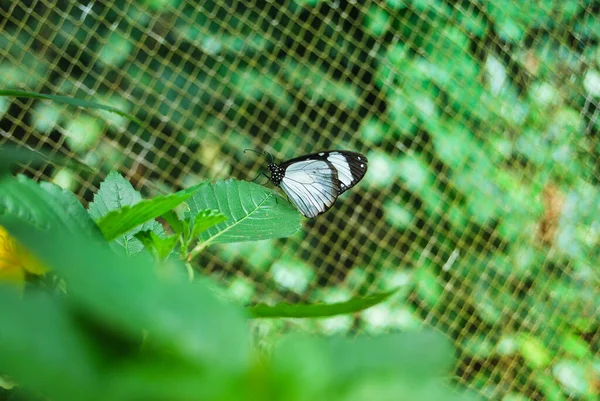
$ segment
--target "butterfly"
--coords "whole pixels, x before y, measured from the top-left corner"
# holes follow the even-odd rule
[[[277,165],[270,154],[265,153],[271,157],[268,166],[271,182],[282,189],[294,206],[305,216],[309,218],[315,217],[329,210],[340,195],[357,184],[366,175],[368,159],[363,155],[352,151],[328,150],[297,157]]]

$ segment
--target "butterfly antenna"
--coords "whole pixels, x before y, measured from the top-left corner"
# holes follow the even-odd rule
[[[262,152],[266,155],[264,156],[268,156],[270,163],[274,163],[274,159],[271,153],[264,151]]]
[[[245,149],[244,152],[245,154],[248,150],[249,151],[259,154],[263,154],[264,153],[253,149]]]
[[[267,158],[270,163],[274,163],[274,159],[271,153],[264,151],[260,151],[252,149],[245,149],[244,152],[245,153],[248,151],[250,151],[261,155]]]

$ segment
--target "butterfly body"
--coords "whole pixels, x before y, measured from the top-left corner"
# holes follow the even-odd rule
[[[300,212],[307,217],[316,217],[331,208],[338,196],[358,183],[364,176],[367,170],[367,158],[363,155],[355,152],[333,150],[319,152],[298,157],[279,164],[271,162],[268,166],[271,175],[270,179],[273,184],[280,187]]]

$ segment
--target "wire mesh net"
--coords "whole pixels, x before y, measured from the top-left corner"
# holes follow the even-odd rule
[[[312,321],[263,321],[261,331],[276,334],[292,326],[315,332],[373,333],[433,326],[454,340],[459,355],[456,379],[492,399],[596,399],[600,390],[600,245],[599,131],[600,67],[600,2],[579,0],[522,2],[515,0],[492,1],[392,0],[374,2],[302,0],[288,2],[156,0],[115,2],[0,1],[0,89],[16,89],[69,96],[109,104],[139,117],[142,126],[111,113],[75,108],[43,100],[0,97],[0,143],[16,143],[68,156],[94,168],[93,172],[64,167],[24,168],[24,172],[38,179],[54,181],[89,202],[110,169],[119,171],[147,196],[173,191],[209,179],[253,179],[266,161],[242,149],[269,150],[279,161],[324,149],[358,150],[369,158],[369,171],[358,187],[341,197],[330,212],[304,222],[303,232],[290,239],[214,246],[204,252],[198,266],[218,279],[241,301],[336,301],[381,290],[399,289],[390,301],[356,315]]]

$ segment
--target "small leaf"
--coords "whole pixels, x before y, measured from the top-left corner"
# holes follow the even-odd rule
[[[395,289],[387,292],[374,294],[366,297],[356,297],[344,302],[325,304],[295,304],[283,303],[272,306],[261,304],[255,305],[247,309],[254,318],[279,318],[283,317],[290,318],[305,318],[328,317],[343,314],[351,314],[371,307],[384,301],[396,291]]]
[[[227,180],[204,186],[189,200],[190,211],[186,216],[195,216],[200,210],[211,209],[219,210],[228,220],[209,228],[199,235],[201,242],[194,251],[195,253],[212,243],[223,243],[261,240],[275,238],[284,238],[290,236],[300,229],[300,215],[289,203],[274,192],[259,185],[243,181]]]
[[[207,209],[198,212],[194,218],[193,226],[192,231],[191,238],[195,238],[201,233],[211,227],[215,225],[223,222],[227,220],[227,216],[223,215],[223,214],[216,210],[211,209]]]
[[[98,193],[94,197],[94,201],[89,205],[88,212],[91,217],[97,221],[108,215],[111,211],[120,209],[126,206],[132,206],[142,201],[141,194],[134,189],[132,185],[119,174],[112,170],[100,186]],[[126,249],[127,253],[131,255],[141,252],[143,250],[143,246],[139,239],[135,238],[134,234],[140,231],[151,230],[160,236],[164,236],[164,231],[161,225],[157,221],[152,219],[116,239],[117,243]]]
[[[143,200],[138,202],[133,205],[126,205],[121,208],[111,211],[97,222],[104,236],[107,240],[111,240],[128,232],[138,226],[146,222],[162,215],[188,199],[198,190],[203,183],[191,188],[169,195],[161,196],[148,200]]]
[[[184,228],[183,223],[179,218],[174,210],[169,210],[161,216],[169,225],[175,234],[179,234],[183,232],[184,232]]]
[[[143,231],[135,234],[135,237],[141,241],[145,248],[150,249],[155,251],[157,256],[159,260],[166,260],[176,245],[179,237],[177,235],[169,236],[162,238],[153,232],[151,231]]]
[[[22,97],[40,99],[45,99],[67,104],[73,106],[91,108],[104,110],[118,114],[131,120],[142,126],[142,122],[135,117],[124,112],[116,108],[94,102],[64,96],[43,94],[35,92],[29,92],[17,90],[6,90],[0,89],[0,96]]]

